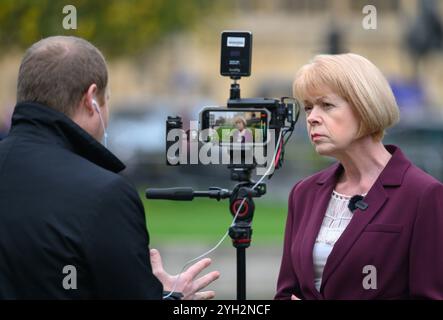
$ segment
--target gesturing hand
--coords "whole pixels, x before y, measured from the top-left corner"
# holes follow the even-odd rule
[[[164,270],[161,257],[159,251],[155,249],[150,249],[150,257],[153,273],[163,285],[164,291],[170,291],[181,292],[186,300],[195,300],[212,299],[215,295],[215,291],[206,291],[198,292],[220,277],[220,273],[217,271],[213,271],[197,279],[195,279],[202,270],[208,267],[211,263],[211,259],[207,258],[198,261],[181,274],[176,285],[174,285],[179,275],[170,275]]]

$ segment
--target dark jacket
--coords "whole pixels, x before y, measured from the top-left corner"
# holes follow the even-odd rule
[[[335,244],[327,260],[323,273],[321,288],[317,291],[314,285],[313,247],[324,217],[331,194],[343,169],[341,165],[337,164],[296,184],[289,197],[289,209],[282,262],[277,289],[276,299],[290,299],[292,293],[302,299],[443,299],[443,185],[438,181],[415,166],[406,158],[400,149],[394,146],[386,146],[392,157],[364,199],[368,206],[366,210],[356,209],[351,221]],[[372,288],[362,285],[366,277],[370,275],[365,266],[373,266],[371,277],[375,275]]]
[[[162,285],[152,273],[149,257],[149,242],[143,206],[135,189],[116,173],[124,169],[124,165],[111,153],[86,132],[66,116],[48,107],[34,103],[22,103],[15,107],[10,135],[0,142],[0,299],[7,299],[161,299]],[[77,289],[66,289],[63,285],[64,280],[73,287],[73,268],[69,267],[62,273],[66,265],[76,267]]]

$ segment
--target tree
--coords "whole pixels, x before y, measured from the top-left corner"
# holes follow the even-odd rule
[[[53,35],[75,35],[86,39],[92,42],[109,55],[116,56],[127,54],[137,54],[161,40],[166,34],[191,28],[201,19],[213,12],[220,12],[221,1],[195,0],[98,0],[91,1],[85,0],[63,0],[59,1],[45,0],[0,0],[0,48],[2,53],[12,48],[25,48],[42,38]],[[64,30],[63,25],[63,8],[68,5],[73,5],[77,10],[77,30]]]

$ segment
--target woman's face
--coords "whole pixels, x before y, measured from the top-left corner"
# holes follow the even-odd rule
[[[241,131],[244,129],[244,125],[242,121],[238,121],[234,124],[236,124],[236,128]]]
[[[328,156],[335,156],[346,150],[349,145],[356,140],[357,135],[359,128],[359,122],[354,112],[349,104],[342,98],[326,87],[309,97],[304,102],[308,134],[311,142],[314,146],[317,153]]]

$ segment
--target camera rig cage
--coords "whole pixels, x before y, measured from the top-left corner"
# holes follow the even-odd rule
[[[233,81],[230,87],[230,96],[227,102],[227,107],[214,108],[218,110],[232,110],[253,111],[266,109],[270,115],[268,119],[267,128],[275,131],[274,139],[278,139],[275,145],[275,150],[266,150],[275,153],[268,168],[279,169],[283,164],[285,146],[293,132],[300,113],[300,106],[294,98],[285,97],[280,99],[258,98],[241,98],[239,81],[241,77],[251,75],[252,33],[247,31],[224,31],[221,35],[221,55],[220,72],[222,76],[229,76]],[[233,245],[237,250],[237,300],[246,300],[246,262],[245,249],[249,247],[251,242],[252,230],[251,226],[255,207],[253,198],[260,197],[266,193],[266,184],[262,182],[265,175],[257,182],[251,181],[251,172],[256,166],[255,160],[252,164],[239,163],[227,165],[231,172],[231,180],[238,182],[232,190],[215,187],[211,187],[206,191],[195,191],[191,188],[148,188],[145,193],[147,199],[158,199],[190,201],[197,197],[205,197],[219,200],[229,198],[229,206],[230,212],[233,217],[233,222],[229,228],[228,233],[232,240]],[[166,125],[166,138],[169,131],[175,129],[182,129],[182,119],[178,116],[167,118]],[[173,142],[166,140],[166,153]],[[167,164],[172,165],[167,155]],[[200,123],[200,129],[204,129]]]

